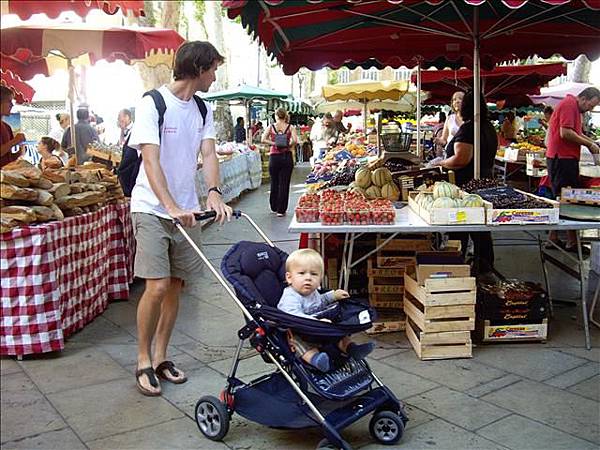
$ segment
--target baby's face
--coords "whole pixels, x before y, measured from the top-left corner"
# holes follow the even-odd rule
[[[320,286],[322,275],[319,267],[311,267],[310,265],[300,264],[296,264],[291,267],[289,272],[286,272],[286,281],[291,285],[294,290],[304,296],[308,295],[315,291]]]

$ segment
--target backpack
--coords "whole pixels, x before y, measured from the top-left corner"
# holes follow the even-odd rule
[[[123,144],[122,154],[122,158],[117,171],[118,178],[123,190],[125,196],[130,197],[136,182],[142,161],[142,153],[128,145],[131,134],[131,132]],[[166,105],[164,99],[158,90],[154,89],[143,94],[143,96],[151,96],[158,114],[158,118],[159,134],[164,120],[164,115],[166,111]],[[203,100],[195,94],[193,97],[200,111],[204,124],[206,120],[207,112],[207,107]]]
[[[290,142],[289,144],[289,139],[288,132],[290,128],[289,124],[286,129],[283,133],[278,132],[274,125],[272,125],[274,133],[275,133],[274,138],[274,145],[279,149],[289,148]]]

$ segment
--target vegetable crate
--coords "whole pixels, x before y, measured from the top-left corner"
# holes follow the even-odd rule
[[[600,188],[562,188],[561,192],[560,201],[562,203],[571,203],[588,205],[595,206],[600,206]]]
[[[369,302],[372,307],[387,309],[403,309],[403,286],[397,283],[403,282],[403,277],[407,266],[391,267],[378,267],[377,258],[369,258],[367,266],[367,271],[369,279]],[[414,266],[415,258],[404,258],[410,262],[409,266]]]
[[[521,225],[545,223],[555,224],[559,222],[559,202],[542,197],[537,196],[526,192],[515,189],[515,191],[542,202],[549,204],[550,208],[523,208],[501,209],[489,208],[485,211],[487,212],[486,223],[489,225]]]
[[[395,252],[397,256],[414,256],[417,251],[427,251],[431,250],[431,236],[427,232],[426,234],[406,235],[400,238],[394,238],[378,251],[381,252]],[[380,234],[377,239],[377,246],[379,246],[386,240]]]
[[[414,199],[420,193],[416,191],[409,193],[408,201],[409,207],[423,219],[427,223],[433,225],[461,225],[482,224],[486,224],[486,208],[491,208],[491,203],[484,201],[484,207],[478,207],[438,208],[433,208],[429,210],[420,206]]]
[[[472,344],[470,332],[475,326],[476,283],[474,278],[469,276],[470,270],[468,265],[418,265],[415,270],[411,269],[407,270],[404,276],[404,310],[407,317],[406,334],[418,357],[424,360],[472,357]]]
[[[484,320],[483,335],[483,342],[505,342],[528,341],[536,341],[545,342],[547,338],[548,328],[548,319],[543,319],[541,323],[533,324],[510,324],[492,325],[490,320]]]

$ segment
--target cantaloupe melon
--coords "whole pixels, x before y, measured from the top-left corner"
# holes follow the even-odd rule
[[[449,197],[438,197],[433,201],[432,208],[455,208],[456,206],[455,200]]]
[[[372,199],[381,197],[381,190],[378,186],[372,185],[365,191],[366,193],[367,198]]]
[[[365,167],[358,169],[356,173],[355,174],[355,181],[358,186],[364,189],[368,188],[371,184],[371,173],[369,169]]]
[[[395,183],[391,182],[386,184],[381,188],[381,194],[383,198],[386,198],[392,201],[398,201],[400,196],[400,191],[396,185]]]
[[[481,197],[479,195],[475,194],[467,194],[462,200],[462,202],[463,206],[468,207],[482,207],[483,205],[483,201]]]
[[[436,182],[433,189],[433,195],[434,199],[442,198],[443,197],[454,198],[458,197],[459,192],[458,187],[450,183],[441,181],[443,182]]]
[[[372,172],[371,176],[371,180],[373,184],[379,187],[383,187],[386,184],[392,182],[392,175],[390,171],[386,168],[381,167],[377,169]]]
[[[361,195],[366,197],[366,193],[365,190],[358,186],[354,186],[347,191],[351,192],[361,194]]]

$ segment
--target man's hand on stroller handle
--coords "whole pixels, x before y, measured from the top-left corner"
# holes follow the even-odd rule
[[[347,291],[340,289],[337,290],[335,290],[333,294],[334,295],[334,299],[338,301],[341,300],[351,297]]]
[[[184,227],[190,228],[196,226],[196,219],[194,211],[184,210],[175,206],[175,207],[168,209],[167,212],[174,222],[179,223]]]
[[[213,211],[217,214],[215,216],[215,220],[221,224],[225,223],[224,222],[226,218],[228,222],[231,220],[232,212],[233,212],[232,208],[224,203],[220,194],[214,191],[210,191],[208,195],[206,204],[208,209]]]

